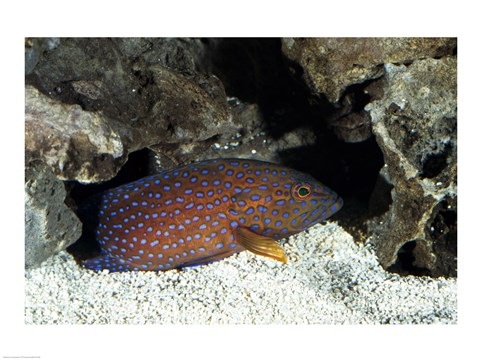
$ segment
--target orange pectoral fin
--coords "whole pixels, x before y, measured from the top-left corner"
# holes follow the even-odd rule
[[[274,239],[264,236],[258,234],[246,228],[242,227],[237,227],[235,230],[236,234],[235,238],[238,243],[247,250],[259,255],[265,256],[284,263],[287,263],[288,259],[282,247],[276,243]]]

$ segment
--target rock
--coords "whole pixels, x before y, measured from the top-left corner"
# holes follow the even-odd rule
[[[390,194],[380,191],[374,191],[375,196],[386,198],[392,195],[389,210],[369,223],[369,229],[373,235],[372,241],[376,246],[377,254],[383,266],[389,267],[399,262],[408,262],[410,266],[434,276],[456,276],[456,240],[457,158],[456,121],[457,111],[456,72],[456,57],[446,57],[441,59],[431,59],[417,60],[408,66],[404,65],[386,64],[385,71],[387,84],[383,98],[367,105],[366,110],[370,112],[373,124],[373,131],[384,156],[385,165],[381,172],[383,179],[393,187]]]
[[[126,153],[119,133],[113,130],[105,117],[98,113],[83,111],[79,105],[64,104],[53,100],[41,93],[32,86],[26,86],[25,93],[25,148],[26,164],[40,161],[50,166],[56,177],[63,180],[75,180],[85,183],[102,181],[113,177],[126,159]]]
[[[66,192],[63,182],[55,178],[49,167],[43,164],[39,164],[26,168],[25,181],[25,268],[31,268],[36,267],[51,256],[57,253],[73,243],[81,236],[81,223],[73,212],[64,203]]]
[[[284,132],[279,138],[273,138],[267,134],[264,128],[264,124],[265,120],[257,104],[253,104],[243,103],[238,100],[233,110],[234,115],[242,126],[241,131],[232,136],[220,136],[210,148],[205,150],[204,154],[205,158],[215,158],[219,157],[226,158],[230,157],[235,158],[248,158],[277,163],[285,162],[285,155],[282,159],[280,155],[291,150],[307,146],[314,146],[316,138],[312,129],[305,127],[299,127]]]
[[[132,70],[131,60],[121,53],[113,40],[97,38],[62,38],[57,46],[44,52],[31,74],[27,78],[27,83],[34,86],[45,94],[64,103],[80,105],[83,110],[95,112],[100,110],[107,117],[126,122],[146,115],[148,110],[149,96],[140,91],[142,87],[142,78],[135,74]],[[98,88],[96,96],[92,98],[84,91],[77,92],[72,84],[80,81],[84,84],[91,83]]]
[[[154,65],[157,64],[179,73],[186,75],[209,74],[210,64],[210,60],[208,56],[208,47],[203,39],[193,38],[149,38],[145,39],[133,38],[127,38],[125,39],[115,39],[116,42],[119,47],[129,49],[125,52],[131,56],[140,56],[145,63]],[[145,51],[131,51],[137,47],[139,42]]]
[[[363,84],[354,85],[349,87],[342,96],[339,103],[335,104],[335,109],[327,118],[328,125],[333,131],[338,139],[346,143],[359,143],[368,140],[372,135],[370,114],[364,109],[367,104],[383,97],[383,89],[385,85],[384,77],[381,77],[377,79],[369,81]]]
[[[338,118],[333,121],[331,121],[331,125],[334,131],[338,138],[346,142],[351,143],[361,142],[367,140],[372,135],[371,128],[371,122],[370,115],[364,111],[359,112],[353,112],[343,117]]]
[[[152,78],[161,95],[152,108],[150,130],[160,141],[154,143],[164,142],[169,143],[183,143],[195,141],[203,141],[222,133],[233,133],[240,127],[233,122],[233,116],[229,111],[225,93],[221,83],[215,76],[198,76],[191,78],[181,75],[159,65],[148,67],[152,74]]]
[[[334,189],[345,198],[345,206],[338,218],[340,223],[366,234],[365,218],[375,218],[369,222],[382,264],[390,270],[402,261],[431,274],[454,274],[456,266],[456,206],[455,173],[456,150],[455,73],[451,71],[457,40],[445,38],[318,39],[169,39],[162,38],[62,39],[27,39],[25,43],[26,69],[26,164],[30,167],[39,162],[48,165],[57,179],[70,180],[72,201],[76,203],[99,191],[195,160],[218,157],[246,157],[278,162],[311,174]],[[371,212],[365,211],[370,200]],[[386,165],[378,175],[384,161]]]
[[[33,39],[25,42],[26,69],[25,108],[25,160],[27,168],[27,191],[26,232],[27,266],[35,266],[48,257],[76,241],[81,231],[77,218],[63,203],[65,191],[61,180],[71,180],[84,184],[104,182],[115,177],[130,155],[140,149],[151,148],[160,157],[171,161],[171,167],[191,159],[213,144],[216,137],[235,133],[239,127],[231,113],[222,83],[214,75],[197,73],[196,70],[201,62],[201,42],[170,39]],[[51,186],[53,199],[48,199],[44,189]],[[42,170],[36,170],[38,163],[42,164]],[[75,201],[85,200],[81,194]]]
[[[385,74],[383,64],[388,63],[407,63],[426,57],[437,57],[452,54],[456,46],[456,38],[300,38],[284,38],[282,42],[282,51],[290,59],[298,63],[304,70],[303,76],[306,82],[317,95],[325,95],[331,103],[337,103],[345,89],[350,85],[362,83],[370,79],[375,79]]]
[[[132,151],[147,146],[157,154],[157,166],[153,168],[156,172],[198,159],[208,148],[214,144],[217,137],[229,137],[236,133],[240,127],[227,102],[225,93],[221,83],[215,76],[199,75],[188,77],[172,71],[160,65],[153,65],[148,68],[152,83],[156,88],[150,91],[161,93],[161,97],[155,102],[148,117],[139,120],[135,127],[130,129],[129,139],[133,139],[134,145]]]
[[[31,73],[39,61],[44,50],[51,50],[55,48],[60,42],[60,38],[25,38],[25,74],[28,75]]]
[[[214,138],[219,135],[233,135],[239,127],[230,110],[222,84],[216,76],[194,72],[202,61],[201,41],[176,39],[62,39],[57,46],[47,49],[32,68],[31,74],[27,78],[26,99],[26,148],[27,162],[38,160],[49,164],[59,179],[74,180],[84,183],[104,181],[112,178],[124,163],[130,153],[149,146],[160,156],[171,159],[174,165],[190,160],[214,143]]]

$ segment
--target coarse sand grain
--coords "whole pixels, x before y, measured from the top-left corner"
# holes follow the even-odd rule
[[[325,225],[317,225],[282,242],[290,261],[285,265],[270,259],[243,252],[210,264],[183,269],[158,272],[99,273],[80,267],[68,253],[62,252],[37,268],[26,272],[25,324],[430,324],[434,323],[457,324],[457,283],[455,278],[405,277],[387,272],[380,266],[369,245],[356,244],[351,236],[335,223],[330,222]]]

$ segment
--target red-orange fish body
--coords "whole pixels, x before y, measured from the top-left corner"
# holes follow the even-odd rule
[[[106,269],[113,271],[152,270],[166,270],[214,261],[243,250],[247,250],[285,262],[287,258],[282,249],[275,240],[297,233],[325,219],[340,209],[342,205],[342,199],[331,190],[308,175],[282,166],[256,160],[234,159],[215,159],[195,163],[138,180],[102,193],[96,236],[103,254],[84,262],[87,267],[95,270]]]

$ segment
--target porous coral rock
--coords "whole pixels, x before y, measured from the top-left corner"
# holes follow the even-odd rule
[[[457,172],[456,159],[457,154],[456,125],[457,98],[456,83],[456,57],[447,57],[440,59],[427,59],[415,61],[410,66],[389,64],[385,66],[387,85],[383,98],[373,102],[366,107],[372,118],[374,134],[384,155],[385,165],[381,172],[381,176],[392,185],[391,196],[392,202],[388,211],[369,224],[379,259],[386,268],[393,265],[403,251],[410,251],[410,266],[422,269],[433,276],[448,275],[456,275],[456,207],[457,189],[456,176]],[[373,192],[378,196],[390,196],[380,192]]]

